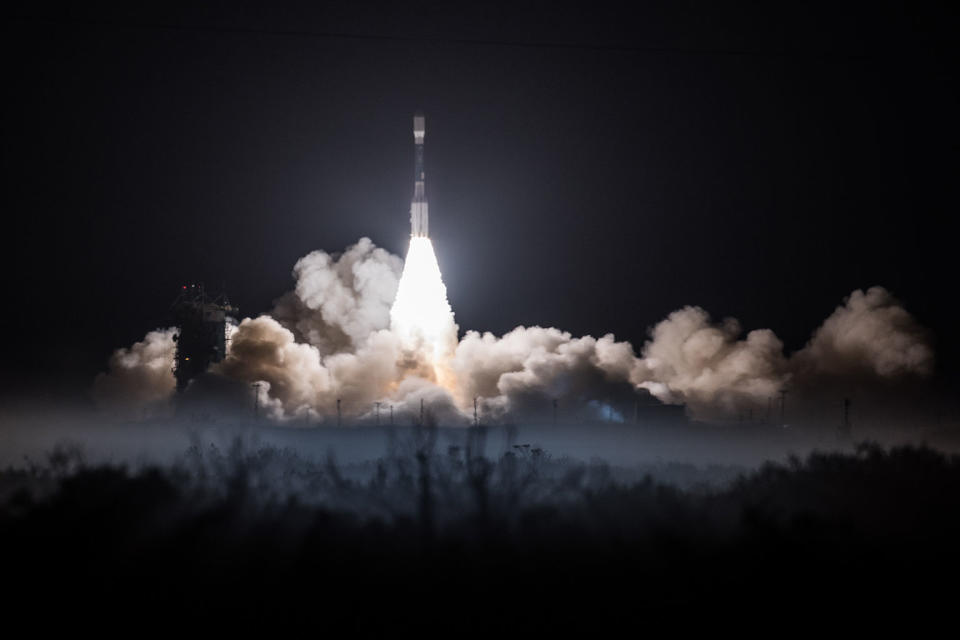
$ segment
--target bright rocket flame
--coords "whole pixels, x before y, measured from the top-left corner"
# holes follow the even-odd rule
[[[428,237],[412,237],[394,303],[390,312],[391,328],[400,338],[404,348],[421,354],[433,368],[438,379],[445,378],[440,370],[455,348],[457,340],[457,328],[452,310],[446,296],[446,290],[431,242]]]

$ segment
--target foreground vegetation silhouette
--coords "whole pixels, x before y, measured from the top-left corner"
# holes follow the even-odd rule
[[[150,618],[171,616],[236,622],[323,622],[324,627],[376,632],[404,624],[468,623],[473,630],[509,623],[512,629],[594,629],[602,621],[641,619],[655,613],[749,606],[752,610],[833,610],[850,613],[862,605],[931,606],[952,597],[937,578],[957,574],[960,525],[960,458],[921,447],[884,448],[864,443],[853,454],[817,453],[713,483],[666,484],[649,476],[629,481],[603,463],[553,459],[547,452],[519,444],[495,459],[479,455],[478,436],[439,452],[435,435],[418,429],[410,438],[392,443],[388,456],[365,465],[338,465],[332,457],[318,463],[283,449],[251,446],[239,440],[225,450],[197,444],[172,466],[87,464],[79,450],[59,446],[42,462],[0,473],[0,563],[8,585],[16,585],[9,611],[56,608],[89,617],[104,608]]]

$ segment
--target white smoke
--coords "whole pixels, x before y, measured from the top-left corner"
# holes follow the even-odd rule
[[[456,348],[452,364],[461,405],[468,405],[471,398],[482,398],[486,412],[499,416],[527,408],[542,408],[548,400],[563,399],[565,405],[585,406],[592,400],[603,395],[604,388],[616,383],[625,384],[637,362],[630,343],[615,341],[611,334],[598,339],[588,336],[578,338],[554,328],[526,327],[520,326],[501,337],[469,330]]]
[[[402,259],[374,245],[369,238],[364,237],[340,254],[329,254],[323,251],[315,251],[300,259],[294,267],[295,289],[278,299],[271,315],[294,334],[297,340],[317,347],[323,353],[354,350],[362,344],[372,332],[389,327],[390,309],[395,299],[400,275],[404,263]]]
[[[150,331],[142,341],[134,343],[131,347],[118,349],[111,356],[108,362],[108,371],[97,376],[94,382],[94,398],[98,405],[126,417],[140,418],[152,415],[163,409],[175,389],[176,381],[173,372],[175,349],[174,337],[176,328]]]
[[[297,415],[309,409],[316,409],[333,387],[329,372],[322,365],[319,352],[315,346],[296,342],[293,333],[268,316],[261,316],[255,319],[245,318],[233,333],[228,354],[225,360],[216,367],[226,376],[247,382],[266,382],[264,392],[276,411]]]
[[[867,291],[855,290],[814,333],[807,345],[791,357],[784,357],[782,342],[768,329],[750,331],[744,340],[739,338],[742,329],[734,318],[714,325],[705,311],[696,307],[687,307],[673,313],[653,329],[631,380],[665,402],[685,404],[694,416],[704,418],[734,415],[748,409],[760,408],[789,383],[803,389],[833,384],[831,377],[854,377],[890,380],[905,377],[923,377],[932,373],[934,358],[928,334],[891,294],[881,287],[872,287]]]
[[[934,356],[928,331],[919,325],[891,294],[882,287],[872,287],[865,292],[861,290],[854,291],[834,312],[813,335],[810,341],[794,358],[796,367],[804,376],[827,375],[873,375],[884,378],[893,378],[905,375],[927,376],[933,372]]]
[[[709,313],[698,307],[686,307],[672,313],[651,330],[651,338],[644,346],[643,357],[631,374],[631,381],[649,391],[663,402],[686,404],[696,416],[705,417],[710,414],[735,414],[745,407],[766,402],[789,378],[789,369],[781,341],[768,329],[750,331],[744,339],[740,339],[741,328],[737,320],[729,318],[718,324],[711,323]]]
[[[433,255],[413,254],[406,264],[434,289],[425,303],[422,291],[397,292],[403,261],[364,238],[338,256],[317,250],[300,260],[294,268],[295,288],[279,300],[272,314],[244,320],[232,330],[226,360],[212,368],[212,373],[256,386],[262,409],[280,421],[305,416],[322,422],[336,416],[338,399],[344,416],[371,417],[376,401],[393,407],[400,422],[417,417],[421,402],[446,423],[468,422],[476,398],[486,419],[511,419],[534,413],[544,417],[554,399],[561,401],[566,416],[595,414],[611,397],[644,390],[666,403],[681,404],[696,418],[722,418],[763,406],[786,385],[813,387],[839,375],[890,380],[931,374],[934,358],[927,333],[887,291],[879,287],[853,292],[813,334],[806,347],[788,358],[779,339],[767,328],[745,334],[734,318],[715,323],[703,309],[689,306],[674,312],[652,328],[639,356],[630,343],[615,340],[612,335],[575,337],[556,328],[519,327],[500,337],[469,330],[460,340]],[[121,396],[130,407],[159,401],[173,392],[173,343],[169,333],[152,333],[142,342],[113,354],[109,373],[97,378],[98,395]]]

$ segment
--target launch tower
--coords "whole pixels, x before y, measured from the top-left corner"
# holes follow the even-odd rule
[[[223,361],[226,350],[226,317],[228,313],[237,312],[238,308],[231,305],[225,294],[209,298],[202,285],[184,285],[170,311],[179,331],[174,337],[176,348],[174,372],[178,391],[184,391],[190,380],[206,371],[210,364]]]

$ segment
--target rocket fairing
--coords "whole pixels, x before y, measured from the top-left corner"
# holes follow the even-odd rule
[[[425,118],[421,112],[417,112],[414,116],[415,162],[415,186],[413,199],[411,205],[411,237],[428,237],[428,206],[425,194],[425,177],[423,156],[424,152],[423,148],[425,133]]]

